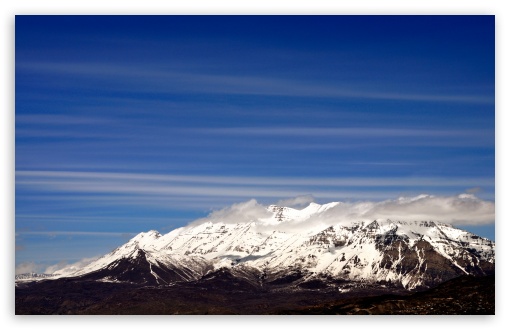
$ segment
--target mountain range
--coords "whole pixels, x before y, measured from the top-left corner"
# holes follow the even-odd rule
[[[302,209],[272,205],[257,213],[242,207],[234,213],[205,218],[163,235],[154,230],[140,233],[118,248],[81,268],[67,267],[50,274],[16,276],[16,308],[21,314],[74,313],[125,313],[126,309],[116,307],[121,301],[140,313],[259,313],[300,310],[305,306],[318,306],[312,310],[325,310],[324,301],[392,294],[404,295],[426,291],[457,278],[495,277],[495,242],[438,221],[398,220],[385,219],[357,220],[339,219],[335,225],[335,208],[340,204],[336,202],[322,205],[313,203]],[[140,297],[147,297],[137,302],[125,299],[136,291]],[[60,297],[49,310],[48,296]],[[489,314],[493,313],[494,301],[488,300],[484,304],[489,307]],[[234,293],[238,299],[226,310],[226,301],[231,301]],[[75,296],[84,295],[83,302],[76,306]],[[449,292],[461,290],[455,286]],[[268,300],[274,303],[270,306],[266,305]],[[475,312],[480,310],[470,305]]]
[[[176,282],[196,281],[220,269],[258,285],[281,281],[298,283],[329,279],[346,281],[350,283],[380,283],[384,285],[400,286],[408,290],[428,288],[461,275],[484,275],[493,274],[495,269],[495,243],[489,240],[446,224],[432,221],[395,221],[390,219],[344,222],[322,228],[319,220],[315,226],[300,227],[296,225],[326,213],[339,203],[331,203],[323,205],[313,203],[301,210],[273,205],[267,207],[270,217],[237,223],[204,221],[174,230],[164,235],[154,231],[140,233],[125,244],[81,269],[65,268],[53,274],[52,278],[73,277],[108,282],[125,282],[150,285],[169,285]],[[295,226],[286,231],[278,230],[285,223]]]

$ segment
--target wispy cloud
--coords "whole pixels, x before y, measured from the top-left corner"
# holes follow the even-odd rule
[[[131,181],[136,182],[146,181],[147,182],[176,182],[192,184],[194,183],[209,184],[264,186],[359,186],[368,187],[385,186],[459,186],[474,185],[475,182],[485,185],[494,184],[494,179],[489,177],[469,178],[462,177],[458,178],[424,177],[394,177],[382,178],[378,177],[374,178],[364,177],[356,178],[351,177],[347,178],[329,177],[325,178],[275,177],[206,176],[186,175],[170,175],[127,173],[105,172],[82,172],[60,171],[16,171],[17,179],[30,178],[41,179],[40,181],[26,181],[20,180],[19,184],[42,184],[54,182],[61,182],[65,183],[65,181],[50,181],[42,180],[43,178],[76,179],[82,179],[86,181],[93,179],[101,181],[110,180],[125,182]]]
[[[29,125],[33,124],[42,125],[87,125],[108,124],[112,122],[112,121],[102,117],[80,116],[73,115],[51,114],[31,114],[29,115],[25,114],[23,115],[17,114],[15,119],[17,124],[25,124]]]
[[[307,202],[310,196],[324,200],[337,201],[343,199],[378,200],[415,192],[436,192],[440,191],[461,192],[474,186],[494,187],[494,179],[490,177],[471,178],[467,177],[448,178],[440,177],[389,177],[385,178],[349,177],[318,177],[314,178],[292,177],[269,177],[174,175],[131,173],[49,171],[48,171],[16,171],[16,184],[19,189],[36,192],[30,197],[32,201],[38,200],[42,201],[47,200],[71,201],[101,205],[140,205],[179,209],[189,208],[194,210],[202,208],[215,207],[245,198],[256,198],[266,200],[277,199],[286,205],[298,202],[293,196],[306,196]]]
[[[492,135],[494,131],[484,130],[454,130],[450,129],[446,130],[436,129],[413,129],[394,127],[396,128],[366,127],[336,127],[332,128],[326,127],[229,127],[225,128],[199,129],[200,131],[210,133],[232,135],[253,135],[276,136],[331,136],[352,137],[354,136],[361,137],[452,137],[483,136]]]
[[[17,231],[15,236],[24,236],[22,235],[31,236],[35,236],[33,235],[42,236],[54,237],[59,236],[116,236],[125,237],[126,233],[133,236],[137,234],[137,233],[113,232],[108,232],[86,231]]]
[[[408,162],[378,162],[366,161],[364,162],[349,162],[349,164],[356,165],[362,165],[381,166],[408,166],[413,165],[416,163]]]
[[[41,72],[52,74],[87,77],[103,83],[112,79],[121,79],[122,83],[112,84],[107,88],[140,91],[140,87],[151,92],[191,92],[225,94],[264,95],[304,97],[346,98],[432,102],[443,102],[493,104],[494,100],[493,96],[466,94],[431,94],[396,91],[386,91],[355,88],[351,87],[347,84],[326,84],[322,82],[313,83],[272,77],[247,75],[240,76],[225,74],[201,74],[162,68],[121,66],[113,63],[93,63],[89,62],[73,63],[33,62],[16,63],[17,69],[33,72]]]
[[[494,130],[472,129],[455,130],[451,129],[415,129],[396,127],[392,128],[372,127],[256,127],[228,127],[226,128],[190,129],[197,134],[210,134],[218,136],[247,136],[259,138],[273,138],[275,139],[262,145],[267,148],[271,148],[274,143],[277,147],[281,142],[277,139],[284,137],[296,147],[317,148],[335,148],[387,146],[434,146],[438,147],[459,146],[494,146]],[[301,138],[298,143],[291,140]]]
[[[152,221],[167,221],[168,217],[163,218],[161,217],[137,217],[133,219],[117,216],[116,217],[112,216],[71,216],[44,214],[16,214],[16,219],[31,220],[41,220],[55,222],[87,222],[85,223],[98,222],[102,223],[106,222],[113,223],[118,222],[127,223],[131,222]]]

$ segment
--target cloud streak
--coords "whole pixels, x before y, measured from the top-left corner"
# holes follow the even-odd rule
[[[110,63],[99,63],[85,62],[77,63],[29,62],[16,63],[17,69],[32,73],[55,74],[73,77],[80,76],[97,81],[114,90],[128,90],[140,92],[140,88],[152,92],[177,92],[252,95],[307,97],[340,98],[431,102],[443,102],[489,104],[494,104],[493,96],[454,94],[424,94],[409,92],[386,91],[365,89],[355,89],[345,84],[334,84],[314,83],[271,77],[252,76],[246,75],[240,76],[225,74],[201,74],[152,67],[136,68]],[[113,79],[117,84],[105,84]],[[119,79],[124,83],[118,84]]]
[[[462,178],[418,177],[410,177],[370,178],[365,177],[355,178],[340,178],[330,177],[326,178],[274,177],[219,176],[177,175],[144,174],[136,173],[101,172],[55,171],[16,171],[16,176],[20,179],[19,184],[53,183],[64,182],[68,179],[75,180],[79,179],[88,182],[95,180],[102,182],[108,181],[133,182],[166,182],[170,183],[175,182],[192,184],[196,183],[207,184],[214,184],[252,186],[336,186],[367,187],[410,186],[414,187],[439,186],[471,186],[477,183],[485,185],[494,184],[493,178]],[[22,178],[34,178],[34,181],[23,181]],[[52,181],[51,178],[62,179],[62,181]]]
[[[472,130],[456,130],[424,129],[391,128],[369,127],[337,127],[333,128],[323,127],[231,127],[229,128],[203,129],[200,131],[219,134],[234,135],[251,135],[274,136],[317,136],[321,137],[325,136],[360,137],[450,137],[487,136],[491,136],[494,131]]]
[[[460,146],[469,147],[482,146],[487,147],[494,146],[494,131],[489,129],[465,129],[461,130],[443,129],[412,129],[395,127],[391,128],[371,127],[228,127],[224,128],[190,129],[197,134],[210,134],[214,136],[228,136],[251,137],[261,139],[273,138],[269,143],[264,143],[267,148],[271,148],[273,144],[278,145],[278,138],[286,138],[287,142],[302,139],[300,143],[292,143],[286,148],[303,149],[318,149],[351,148],[382,146],[390,147],[401,146],[424,146],[445,147]]]
[[[134,236],[138,233],[113,232],[108,232],[86,231],[17,231],[15,236],[23,236],[21,235],[32,236],[36,235],[39,236],[47,236],[51,237],[62,236],[124,236],[127,234]]]
[[[104,118],[98,117],[83,116],[55,114],[39,114],[21,115],[17,114],[16,117],[16,124],[34,125],[49,125],[53,128],[57,125],[89,125],[106,124],[110,124],[113,122]]]
[[[73,200],[77,203],[91,202],[97,205],[138,205],[155,206],[165,208],[189,208],[196,209],[214,207],[245,198],[254,198],[266,200],[273,199],[285,200],[293,196],[312,195],[316,198],[335,201],[341,199],[383,199],[411,191],[423,192],[432,190],[463,191],[474,186],[482,186],[490,188],[494,184],[492,178],[407,178],[403,177],[387,178],[292,178],[246,177],[138,174],[134,173],[78,172],[42,171],[17,171],[16,186],[24,191],[33,193],[32,201],[37,200]]]
[[[256,198],[262,200],[270,200],[279,199],[282,205],[297,206],[310,202],[312,197],[332,201],[343,199],[380,200],[402,195],[408,195],[414,193],[446,191],[451,192],[462,192],[474,186],[485,187],[489,192],[494,183],[493,178],[463,178],[418,177],[362,178],[346,178],[330,177],[306,178],[290,177],[286,178],[266,177],[187,175],[168,175],[133,173],[51,171],[16,171],[16,185],[18,189],[32,193],[31,201],[65,201],[79,203],[94,203],[94,205],[138,205],[156,207],[167,209],[205,209],[218,206],[248,198]],[[303,196],[298,199],[290,196]]]

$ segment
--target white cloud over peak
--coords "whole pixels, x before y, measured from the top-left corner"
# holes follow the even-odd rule
[[[359,215],[367,218],[386,218],[396,220],[427,220],[443,222],[458,225],[468,225],[487,224],[495,221],[495,206],[494,202],[482,200],[471,194],[462,194],[455,196],[444,196],[422,195],[412,198],[400,198],[396,200],[388,200],[376,203],[369,203],[370,206],[367,211]]]
[[[268,226],[268,222],[259,219],[268,219],[271,215],[266,206],[259,203],[254,199],[215,211],[208,216],[191,223],[193,225],[209,221],[214,222],[232,223],[249,222],[254,221],[260,223],[260,229],[289,231],[327,226],[354,221],[368,221],[376,219],[386,219],[408,221],[434,221],[458,225],[480,225],[493,223],[495,219],[495,202],[483,200],[471,194],[463,194],[451,196],[438,196],[423,194],[412,197],[403,197],[376,202],[367,201],[345,202],[336,203],[323,212],[315,213],[305,220],[284,222]],[[298,196],[298,197],[281,201],[277,204],[283,206],[300,205],[312,202],[312,196]]]

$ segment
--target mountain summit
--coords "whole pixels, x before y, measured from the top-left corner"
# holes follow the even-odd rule
[[[433,221],[408,221],[385,219],[376,219],[368,221],[341,221],[331,226],[331,210],[341,203],[318,204],[313,203],[301,210],[273,205],[253,216],[239,215],[241,222],[234,222],[232,214],[225,218],[205,219],[162,235],[156,231],[140,233],[125,244],[81,269],[61,269],[52,278],[75,277],[104,282],[122,282],[153,285],[169,285],[173,283],[204,280],[219,272],[258,286],[281,284],[296,286],[319,282],[328,284],[349,283],[349,287],[368,284],[404,288],[408,290],[428,288],[462,275],[484,275],[493,274],[495,269],[495,244],[491,241],[444,223]]]

